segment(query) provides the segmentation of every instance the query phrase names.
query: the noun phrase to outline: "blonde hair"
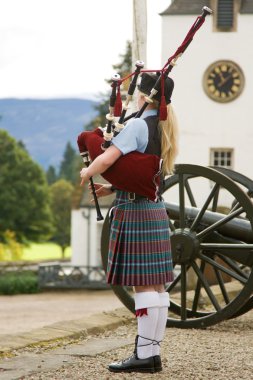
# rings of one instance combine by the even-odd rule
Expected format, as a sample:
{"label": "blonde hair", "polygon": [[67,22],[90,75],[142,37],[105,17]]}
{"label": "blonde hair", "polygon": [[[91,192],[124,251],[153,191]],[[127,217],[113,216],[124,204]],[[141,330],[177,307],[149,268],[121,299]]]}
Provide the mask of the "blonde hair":
{"label": "blonde hair", "polygon": [[[162,171],[164,176],[170,174],[172,174],[174,169],[175,159],[178,153],[178,124],[176,116],[173,108],[171,104],[167,104],[167,119],[164,121],[159,121],[159,127],[161,135],[161,157],[163,161]],[[159,108],[159,102],[153,98],[153,104],[154,108]]]}
{"label": "blonde hair", "polygon": [[167,106],[167,119],[164,121],[159,121],[159,125],[161,133],[161,156],[163,160],[163,165],[162,170],[164,175],[173,173],[174,167],[175,159],[178,153],[178,125],[176,116],[172,106],[169,103]]}
{"label": "blonde hair", "polygon": [[[175,113],[171,104],[167,104],[167,119],[164,121],[159,121],[159,127],[161,135],[161,158],[163,159],[162,172],[164,176],[170,174],[172,174],[174,169],[175,159],[178,153],[178,126],[177,119]],[[152,103],[150,103],[148,107],[158,109],[159,107],[159,103],[156,99],[152,99]],[[139,91],[140,97],[145,98],[147,95]]]}

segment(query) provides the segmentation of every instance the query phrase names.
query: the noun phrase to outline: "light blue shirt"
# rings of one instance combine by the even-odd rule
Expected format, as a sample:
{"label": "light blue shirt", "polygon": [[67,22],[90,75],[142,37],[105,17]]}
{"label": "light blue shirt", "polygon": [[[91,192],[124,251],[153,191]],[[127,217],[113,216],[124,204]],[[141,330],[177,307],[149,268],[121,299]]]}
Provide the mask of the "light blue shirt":
{"label": "light blue shirt", "polygon": [[133,151],[137,151],[143,153],[147,147],[148,141],[148,128],[147,124],[143,119],[149,116],[157,115],[157,110],[153,109],[149,110],[143,112],[141,118],[132,119],[128,122],[124,128],[117,136],[112,139],[112,144],[119,149],[122,153],[124,155]]}

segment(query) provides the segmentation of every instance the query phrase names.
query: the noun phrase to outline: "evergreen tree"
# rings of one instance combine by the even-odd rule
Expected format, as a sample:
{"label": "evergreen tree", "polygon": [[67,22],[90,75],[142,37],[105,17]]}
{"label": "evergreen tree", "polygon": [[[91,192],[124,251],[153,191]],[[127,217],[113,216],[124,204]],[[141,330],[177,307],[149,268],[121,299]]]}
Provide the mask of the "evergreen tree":
{"label": "evergreen tree", "polygon": [[54,166],[50,165],[47,170],[46,175],[48,184],[51,185],[57,181],[57,176],[56,171]]}
{"label": "evergreen tree", "polygon": [[[109,111],[109,107],[110,89],[106,94],[99,95],[101,96],[101,101],[93,107],[97,112],[97,116],[84,126],[84,130],[93,130],[99,126],[105,127],[106,123],[106,115]],[[131,73],[132,69],[132,57],[131,42],[127,41],[125,53],[120,55],[121,60],[120,63],[116,64],[112,66],[115,72],[119,74],[121,78],[125,77]],[[125,81],[123,85],[123,90],[127,90],[129,82]],[[111,84],[111,79],[106,79],[107,84]]]}
{"label": "evergreen tree", "polygon": [[60,245],[62,252],[62,258],[64,258],[64,254],[65,250],[70,244],[70,236],[71,210],[73,190],[74,189],[71,183],[63,179],[61,179],[56,182],[50,187],[51,203],[51,207],[54,217],[54,225],[55,231],[52,238],[53,241]]}
{"label": "evergreen tree", "polygon": [[63,157],[63,159],[60,165],[59,178],[64,179],[74,184],[76,183],[79,176],[78,168],[80,163],[80,158],[75,149],[71,146],[70,142],[68,142],[65,149]]}
{"label": "evergreen tree", "polygon": [[6,131],[0,129],[0,174],[0,240],[4,241],[4,237],[5,231],[14,231],[17,241],[22,242],[27,240],[32,241],[40,241],[48,238],[52,232],[52,216],[49,202],[48,187],[44,172],[40,166],[32,160],[28,153],[21,147],[14,138],[10,137]]}
{"label": "evergreen tree", "polygon": [[18,140],[20,141],[17,141],[17,143],[19,146],[21,148],[28,153],[28,150],[27,150],[25,145],[23,141],[22,140]]}
{"label": "evergreen tree", "polygon": [[[132,70],[132,46],[130,41],[127,41],[125,53],[120,55],[121,60],[120,63],[116,64],[112,66],[115,71],[116,72],[123,78],[130,74]],[[128,85],[127,81],[123,83],[123,86],[124,90],[127,90]],[[112,82],[107,80],[108,84]]]}
{"label": "evergreen tree", "polygon": [[88,130],[91,131],[100,126],[104,127],[105,126],[107,122],[106,117],[106,115],[109,111],[108,105],[109,103],[109,93],[102,95],[99,103],[93,106],[93,108],[97,111],[97,115],[84,126],[84,130]]}

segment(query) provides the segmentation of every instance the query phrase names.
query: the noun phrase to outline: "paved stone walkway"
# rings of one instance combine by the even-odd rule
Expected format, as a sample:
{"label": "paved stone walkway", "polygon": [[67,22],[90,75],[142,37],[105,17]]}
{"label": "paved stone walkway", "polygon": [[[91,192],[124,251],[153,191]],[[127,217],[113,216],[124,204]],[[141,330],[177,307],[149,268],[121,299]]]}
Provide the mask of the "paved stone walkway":
{"label": "paved stone walkway", "polygon": [[107,368],[110,362],[128,357],[133,352],[133,344],[136,333],[136,318],[126,309],[122,307],[115,310],[106,311],[84,317],[80,319],[57,322],[38,329],[32,329],[26,333],[10,334],[2,334],[0,344],[0,380],[7,380],[122,380],[139,379],[180,380],[224,380],[231,379],[253,380],[253,310],[235,319],[229,320],[202,330],[193,329],[189,330],[183,329],[168,328],[162,346],[163,371],[155,374],[114,374],[109,372]]}
{"label": "paved stone walkway", "polygon": [[25,332],[58,322],[80,319],[100,312],[113,310],[122,307],[122,304],[111,289],[106,290],[62,290],[57,291],[53,290],[35,294],[31,294],[8,296],[0,296],[0,318],[1,322],[0,339],[2,334],[17,334]]}
{"label": "paved stone walkway", "polygon": [[[51,371],[56,372],[61,369],[62,366],[74,364],[78,358],[87,357],[92,357],[110,350],[117,349],[133,342],[131,338],[125,339],[117,337],[106,339],[98,337],[94,338],[90,336],[84,337],[79,335],[80,340],[77,344],[73,344],[74,338],[72,335],[72,341],[64,341],[58,342],[59,348],[44,350],[40,347],[42,342],[35,347],[31,347],[27,348],[22,351],[13,351],[11,352],[17,356],[3,358],[0,362],[0,380],[8,380],[23,379],[31,374],[36,374],[41,375],[45,372]],[[45,375],[48,379],[53,380],[54,375]],[[111,329],[114,325],[104,325],[105,330],[107,328]],[[89,378],[84,375],[84,379]]]}

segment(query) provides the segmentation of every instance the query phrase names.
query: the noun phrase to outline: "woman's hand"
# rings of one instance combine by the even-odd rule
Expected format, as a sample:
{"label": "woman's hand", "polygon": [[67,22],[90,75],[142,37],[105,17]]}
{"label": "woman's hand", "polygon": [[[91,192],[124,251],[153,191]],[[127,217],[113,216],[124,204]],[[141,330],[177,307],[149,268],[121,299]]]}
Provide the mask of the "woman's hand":
{"label": "woman's hand", "polygon": [[81,185],[85,184],[85,182],[89,182],[90,177],[93,177],[94,175],[103,173],[118,160],[122,154],[120,150],[114,146],[110,146],[105,152],[95,158],[95,160],[87,167],[89,168],[83,168],[80,172],[80,177],[82,178],[81,182],[80,186]]}
{"label": "woman's hand", "polygon": [[89,182],[90,177],[89,176],[87,172],[88,170],[88,168],[82,168],[82,170],[80,172],[81,182],[80,184],[81,186],[85,184],[85,182]]}
{"label": "woman's hand", "polygon": [[[95,191],[96,189],[96,194],[98,198],[100,197],[107,196],[112,194],[111,187],[111,185],[110,184],[106,184],[94,183]],[[89,183],[89,188],[91,191],[91,186]],[[92,194],[92,191],[89,192]],[[94,199],[91,200],[94,201]]]}

